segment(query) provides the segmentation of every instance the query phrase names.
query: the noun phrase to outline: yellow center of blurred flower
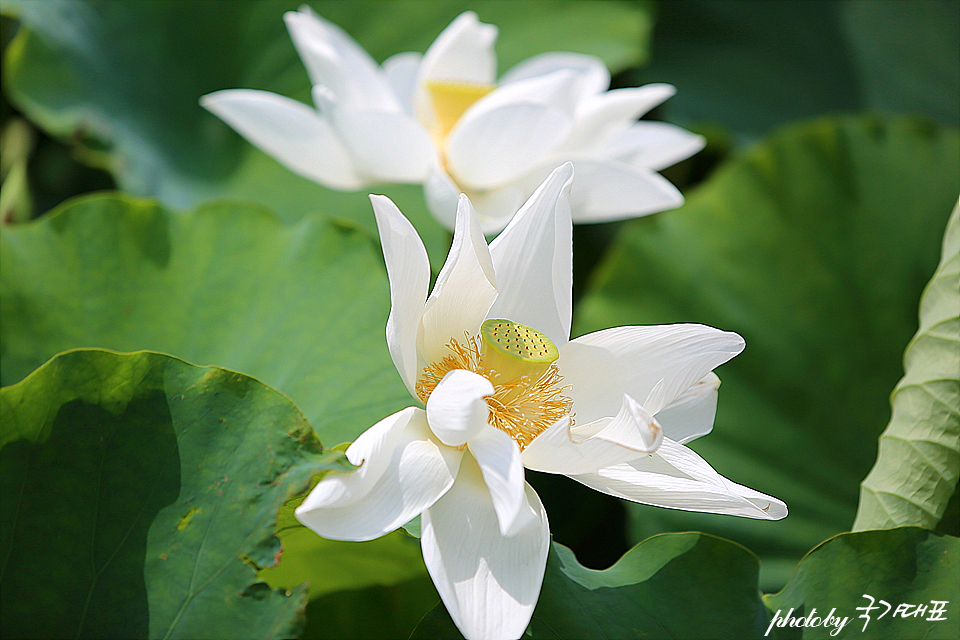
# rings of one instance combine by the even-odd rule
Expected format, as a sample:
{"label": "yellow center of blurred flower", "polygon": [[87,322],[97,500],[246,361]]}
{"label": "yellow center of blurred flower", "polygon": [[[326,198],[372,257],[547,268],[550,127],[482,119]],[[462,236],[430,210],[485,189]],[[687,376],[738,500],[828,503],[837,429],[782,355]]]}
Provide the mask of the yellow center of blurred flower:
{"label": "yellow center of blurred flower", "polygon": [[485,398],[490,411],[489,424],[505,432],[515,440],[522,451],[538,435],[564,416],[571,416],[572,400],[563,395],[562,378],[555,363],[559,355],[558,349],[545,335],[527,326],[505,320],[487,320],[481,327],[480,336],[466,334],[463,344],[454,338],[446,345],[451,354],[424,368],[416,384],[417,396],[425,403],[437,385],[450,370],[464,369],[485,377],[494,385],[494,394]]}
{"label": "yellow center of blurred flower", "polygon": [[425,83],[431,99],[435,119],[430,128],[435,141],[439,146],[443,143],[455,124],[470,106],[494,89],[496,85],[438,81],[430,80]]}

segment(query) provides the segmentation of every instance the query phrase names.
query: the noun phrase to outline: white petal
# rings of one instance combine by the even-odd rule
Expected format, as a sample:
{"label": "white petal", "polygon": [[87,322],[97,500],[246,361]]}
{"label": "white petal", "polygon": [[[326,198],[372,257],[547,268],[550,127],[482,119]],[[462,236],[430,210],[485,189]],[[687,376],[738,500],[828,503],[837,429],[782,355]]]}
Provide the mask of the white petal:
{"label": "white petal", "polygon": [[693,451],[682,445],[666,439],[656,453],[634,461],[603,469],[596,473],[570,476],[580,482],[601,492],[644,504],[693,511],[727,514],[760,519],[776,520],[787,516],[787,507],[782,501],[744,486],[732,482],[720,475]]}
{"label": "white petal", "polygon": [[[739,335],[696,324],[618,327],[580,336],[563,347],[558,364],[565,383],[571,385],[568,395],[573,398],[577,421],[585,424],[603,417],[616,415],[620,410],[624,392],[634,398],[644,398],[645,409],[655,415],[702,379],[712,370],[741,352],[745,344]],[[646,400],[657,385],[661,386],[657,398],[658,406]]]}
{"label": "white petal", "polygon": [[[654,416],[635,400],[628,395],[624,394],[621,409],[615,418],[600,429],[590,433],[589,438],[604,440],[641,453],[651,453],[659,448],[664,436],[662,427]],[[575,427],[570,430],[575,439],[579,436],[578,429]]]}
{"label": "white petal", "polygon": [[423,186],[425,200],[432,215],[446,228],[451,231],[455,229],[460,190],[450,177],[436,166],[430,168],[427,178]]}
{"label": "white petal", "polygon": [[493,84],[496,74],[496,57],[493,47],[499,31],[496,26],[479,22],[477,15],[471,11],[466,11],[453,20],[438,36],[427,50],[422,59],[419,78],[420,83],[430,80],[484,84]]}
{"label": "white petal", "polygon": [[663,431],[656,419],[632,398],[624,394],[622,407],[615,418],[603,418],[586,424],[569,427],[569,422],[565,419],[553,425],[537,437],[522,453],[523,466],[538,471],[569,475],[590,473],[633,460],[644,454],[657,450],[663,439]]}
{"label": "white petal", "polygon": [[373,539],[396,529],[436,502],[452,485],[457,474],[462,453],[437,442],[428,428],[424,410],[408,408],[381,421],[363,433],[347,450],[347,458],[360,468],[349,472],[331,472],[321,480],[295,512],[296,517],[306,526],[325,538],[359,541]]}
{"label": "white petal", "polygon": [[562,110],[549,106],[524,103],[503,106],[474,115],[466,113],[453,129],[447,144],[447,157],[451,176],[460,184],[472,189],[490,189],[499,187],[520,177],[546,159],[553,148],[568,135],[573,118]]}
{"label": "white petal", "polygon": [[572,306],[572,224],[570,216],[569,195],[574,176],[572,166],[568,163],[554,170],[516,215],[508,226],[489,246],[497,278],[499,296],[490,311],[490,317],[503,318],[527,325],[543,333],[559,347],[569,341]]}
{"label": "white petal", "polygon": [[404,52],[392,56],[386,59],[381,66],[384,75],[401,104],[402,108],[410,115],[414,115],[413,106],[414,95],[416,90],[416,80],[422,56],[419,52]]}
{"label": "white petal", "polygon": [[[520,104],[534,104],[553,107],[567,113],[573,117],[577,108],[578,96],[578,76],[573,70],[559,70],[549,74],[523,80],[506,85],[502,85],[478,100],[465,111],[461,118],[466,120],[503,107]],[[452,129],[451,136],[456,131]]]}
{"label": "white petal", "polygon": [[669,84],[651,84],[636,88],[617,89],[589,97],[580,104],[576,114],[576,123],[570,136],[562,145],[557,153],[578,152],[583,153],[601,148],[619,134],[629,129],[638,117],[674,94],[676,90]]}
{"label": "white petal", "polygon": [[319,113],[299,102],[270,92],[239,89],[220,91],[201,97],[200,104],[223,120],[253,144],[298,175],[335,189],[350,190],[363,186],[365,182],[356,169],[350,156],[328,122]]}
{"label": "white petal", "polygon": [[428,170],[435,162],[436,153],[430,136],[414,118],[404,112],[354,108],[341,104],[325,86],[318,86],[313,89],[314,101],[328,118],[353,159],[358,172],[371,182],[423,182]]}
{"label": "white petal", "polygon": [[575,473],[584,473],[637,457],[637,452],[629,452],[625,458],[623,448],[604,441],[594,441],[580,442],[574,440],[570,431],[569,418],[563,418],[541,433],[521,452],[521,458],[525,467],[532,470],[558,474]]}
{"label": "white petal", "polygon": [[418,372],[417,347],[417,335],[429,285],[430,268],[426,250],[415,229],[388,197],[371,194],[370,198],[374,210],[390,285],[391,309],[386,328],[387,343],[394,363],[409,391],[416,398],[415,385]]}
{"label": "white petal", "polygon": [[426,404],[427,419],[432,431],[442,443],[451,447],[460,447],[476,436],[480,431],[486,429],[489,416],[489,408],[484,398],[493,395],[495,389],[488,379],[475,373],[462,369],[457,369],[447,373],[432,392]]}
{"label": "white petal", "polygon": [[463,343],[465,332],[474,337],[497,295],[496,283],[489,250],[470,202],[464,195],[459,199],[456,228],[451,248],[446,261],[438,276],[433,290],[427,301],[421,322],[421,333],[419,337],[419,352],[426,363],[437,362],[450,353],[446,346],[453,338]]}
{"label": "white petal", "polygon": [[525,491],[524,468],[521,460],[519,448],[514,440],[504,432],[489,425],[476,434],[468,443],[468,447],[480,468],[485,483],[489,491],[497,517],[501,535],[511,537],[530,524],[531,511],[527,502]]}
{"label": "white petal", "polygon": [[511,184],[499,188],[487,190],[481,192],[470,190],[466,192],[477,213],[481,228],[485,235],[495,234],[503,229],[515,215],[531,191],[524,191],[519,185]]}
{"label": "white petal", "polygon": [[508,538],[501,534],[493,504],[480,472],[471,456],[465,456],[458,479],[448,493],[421,516],[421,546],[426,566],[443,601],[455,624],[467,640],[506,640],[519,638],[527,627],[539,596],[549,547],[549,528],[546,515],[536,493],[527,484],[524,495],[533,514],[529,525]]}
{"label": "white petal", "polygon": [[524,80],[501,87],[483,97],[467,109],[450,132],[446,150],[449,172],[467,194],[478,211],[497,219],[505,215],[504,210],[489,212],[493,207],[505,205],[507,199],[499,195],[491,196],[497,203],[477,201],[475,195],[508,190],[512,193],[522,193],[521,201],[534,192],[544,178],[562,162],[556,162],[544,168],[541,162],[549,162],[550,152],[564,141],[574,121],[577,98],[577,77],[572,71],[562,70],[543,76]]}
{"label": "white petal", "polygon": [[496,76],[496,57],[493,47],[499,30],[493,25],[480,23],[475,12],[468,11],[461,14],[451,22],[430,46],[425,53],[420,64],[416,82],[417,90],[414,98],[415,110],[422,122],[432,123],[433,111],[430,94],[425,88],[427,82],[432,80],[487,85],[493,84]]}
{"label": "white petal", "polygon": [[630,128],[622,132],[596,153],[600,156],[620,160],[634,166],[658,170],[668,167],[697,153],[704,147],[705,140],[702,136],[691,133],[680,127],[662,122],[642,121],[633,124]]}
{"label": "white petal", "polygon": [[284,19],[298,53],[306,68],[312,84],[326,86],[337,98],[340,103],[348,106],[396,111],[400,109],[399,103],[375,62],[355,41],[338,26],[320,17],[307,6],[303,6],[298,12],[286,12]]}
{"label": "white petal", "polygon": [[633,166],[614,160],[575,158],[574,163],[577,178],[571,193],[571,205],[575,222],[603,222],[646,215],[678,207],[683,204],[683,197],[673,184],[652,170]]}
{"label": "white petal", "polygon": [[513,67],[501,77],[500,84],[504,85],[522,80],[552,73],[559,70],[572,70],[577,74],[578,94],[583,97],[603,92],[608,88],[610,81],[610,76],[603,62],[599,58],[585,54],[551,52],[538,55],[525,60]]}
{"label": "white petal", "polygon": [[684,444],[708,433],[712,430],[715,417],[720,379],[712,372],[679,396],[668,406],[658,412],[656,416],[663,429],[665,436],[677,442]]}
{"label": "white petal", "polygon": [[[473,190],[463,191],[468,197],[477,215],[483,234],[490,235],[501,231],[511,220],[531,191],[526,192],[518,185],[509,185],[501,188],[480,192]],[[424,196],[431,214],[448,230],[454,230],[459,197],[462,189],[453,182],[452,178],[435,166],[430,169],[427,179],[424,183]]]}

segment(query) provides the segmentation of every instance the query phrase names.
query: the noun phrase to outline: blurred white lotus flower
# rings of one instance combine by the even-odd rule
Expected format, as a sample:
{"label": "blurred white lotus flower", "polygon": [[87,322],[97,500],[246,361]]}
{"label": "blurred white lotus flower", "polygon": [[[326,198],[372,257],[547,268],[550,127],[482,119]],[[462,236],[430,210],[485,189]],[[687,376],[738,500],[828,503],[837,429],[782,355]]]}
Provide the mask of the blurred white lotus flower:
{"label": "blurred white lotus flower", "polygon": [[704,146],[702,138],[670,124],[635,119],[674,94],[673,86],[661,84],[607,91],[611,77],[601,60],[592,56],[569,53],[546,53],[521,62],[496,81],[495,26],[481,23],[473,12],[462,13],[438,37],[425,53],[400,53],[379,65],[338,27],[304,7],[283,17],[313,85],[314,109],[272,92],[237,89],[220,91],[202,97],[201,104],[292,171],[334,189],[349,190],[384,182],[423,183],[427,203],[436,217],[451,230],[454,226],[459,192],[469,195],[485,233],[499,232],[550,171],[567,160],[575,164],[578,178],[571,197],[574,222],[597,222],[639,216],[679,206],[684,200],[674,185],[655,172],[691,155]]}
{"label": "blurred white lotus flower", "polygon": [[524,467],[567,475],[600,491],[646,504],[777,520],[788,512],[782,501],[726,480],[683,443],[711,431],[719,381],[711,370],[739,353],[745,344],[738,335],[699,325],[618,327],[571,339],[572,229],[568,199],[573,170],[567,163],[553,172],[489,248],[468,197],[460,196],[452,248],[429,297],[430,270],[425,249],[414,228],[387,197],[372,196],[390,282],[392,307],[387,326],[388,348],[404,383],[426,408],[405,408],[368,429],[345,452],[357,470],[327,474],[295,512],[304,524],[326,538],[362,541],[382,536],[421,514],[421,545],[426,566],[453,620],[467,639],[516,639],[526,628],[538,598],[549,545],[548,519],[535,491],[524,481]]}

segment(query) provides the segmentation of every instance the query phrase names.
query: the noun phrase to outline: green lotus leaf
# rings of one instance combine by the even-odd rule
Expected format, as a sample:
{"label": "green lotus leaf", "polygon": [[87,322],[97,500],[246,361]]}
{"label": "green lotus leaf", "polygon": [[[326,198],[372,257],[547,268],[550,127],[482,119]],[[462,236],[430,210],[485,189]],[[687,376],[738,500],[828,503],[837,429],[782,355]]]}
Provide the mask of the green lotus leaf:
{"label": "green lotus leaf", "polygon": [[57,356],[21,382],[0,390],[0,464],[5,496],[0,517],[3,535],[0,541],[3,637],[281,638],[295,636],[303,626],[306,587],[275,591],[256,579],[256,568],[275,565],[281,546],[273,535],[278,507],[307,486],[313,474],[347,465],[340,452],[322,453],[318,439],[303,416],[287,398],[250,377],[224,369],[194,366],[169,356],[146,352],[123,354],[100,350],[75,350]]}
{"label": "green lotus leaf", "polygon": [[207,204],[185,214],[171,212],[154,202],[121,195],[100,194],[71,201],[52,214],[32,223],[0,229],[0,349],[3,384],[14,383],[56,353],[76,347],[103,347],[125,352],[146,349],[168,353],[197,364],[212,364],[247,373],[289,395],[305,413],[326,445],[352,440],[374,422],[412,402],[387,353],[383,329],[389,312],[389,291],[378,249],[367,233],[311,215],[288,227],[259,206],[225,202]]}
{"label": "green lotus leaf", "polygon": [[891,396],[892,417],[880,440],[877,462],[862,484],[860,502],[853,530],[878,529],[915,524],[931,529],[940,522],[960,477],[960,286],[960,203],[953,211],[944,236],[941,262],[920,301],[920,328],[908,346],[904,358],[906,372]]}
{"label": "green lotus leaf", "polygon": [[[773,614],[770,637],[777,636],[780,640],[844,638],[888,640],[892,638],[923,638],[933,640],[952,640],[960,636],[960,620],[955,606],[960,598],[960,584],[956,580],[957,567],[960,562],[960,539],[913,527],[893,529],[842,534],[823,542],[803,559],[786,588],[778,594],[764,596],[764,602]],[[807,618],[809,627],[795,627],[786,622],[791,618]],[[832,627],[826,620],[829,615],[835,619]],[[945,608],[941,614],[934,613],[938,606]]]}

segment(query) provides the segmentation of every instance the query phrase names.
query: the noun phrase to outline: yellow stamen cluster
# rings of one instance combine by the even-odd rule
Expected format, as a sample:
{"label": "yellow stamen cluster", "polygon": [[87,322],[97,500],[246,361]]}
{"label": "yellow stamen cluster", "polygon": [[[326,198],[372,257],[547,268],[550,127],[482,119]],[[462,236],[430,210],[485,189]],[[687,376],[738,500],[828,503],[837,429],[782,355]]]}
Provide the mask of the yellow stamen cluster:
{"label": "yellow stamen cluster", "polygon": [[464,369],[490,379],[494,387],[494,394],[486,398],[490,412],[489,423],[512,437],[522,450],[538,435],[560,419],[571,414],[572,400],[562,394],[565,388],[560,386],[562,378],[555,363],[532,375],[523,375],[503,382],[496,372],[484,366],[483,344],[480,336],[473,337],[465,333],[464,344],[453,338],[446,346],[452,352],[437,362],[432,363],[424,368],[416,384],[416,394],[425,404],[433,391],[446,374],[455,369]]}

